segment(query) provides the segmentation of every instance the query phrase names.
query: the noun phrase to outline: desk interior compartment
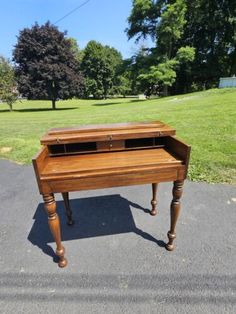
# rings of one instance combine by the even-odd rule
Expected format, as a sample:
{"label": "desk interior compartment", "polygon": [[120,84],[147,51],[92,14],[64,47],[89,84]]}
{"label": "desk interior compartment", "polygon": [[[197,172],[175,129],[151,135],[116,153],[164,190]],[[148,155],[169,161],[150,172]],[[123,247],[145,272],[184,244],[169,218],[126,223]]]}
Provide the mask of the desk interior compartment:
{"label": "desk interior compartment", "polygon": [[86,142],[82,143],[75,143],[63,144],[59,144],[49,145],[49,151],[51,156],[67,155],[68,154],[87,153],[96,151],[97,148],[96,143],[97,142]]}
{"label": "desk interior compartment", "polygon": [[89,153],[94,153],[112,151],[128,151],[135,150],[154,149],[158,149],[162,148],[177,157],[181,159],[187,165],[190,152],[190,146],[184,143],[175,137],[171,136],[164,136],[160,137],[134,138],[122,140],[116,140],[96,142],[84,142],[61,144],[54,144],[48,146],[50,156],[58,156],[73,155]]}
{"label": "desk interior compartment", "polygon": [[163,137],[151,137],[147,138],[139,138],[129,139],[125,140],[125,149],[132,149],[157,147],[164,147],[164,141]]}

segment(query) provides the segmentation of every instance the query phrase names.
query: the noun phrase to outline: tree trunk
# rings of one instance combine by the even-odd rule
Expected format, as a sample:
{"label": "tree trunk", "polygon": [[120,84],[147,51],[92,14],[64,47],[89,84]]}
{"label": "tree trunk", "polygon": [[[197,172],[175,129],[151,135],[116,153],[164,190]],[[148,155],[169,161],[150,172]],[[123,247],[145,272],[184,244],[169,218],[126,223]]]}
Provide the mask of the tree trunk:
{"label": "tree trunk", "polygon": [[56,108],[56,100],[53,99],[52,102],[52,109],[55,110]]}
{"label": "tree trunk", "polygon": [[164,85],[164,88],[163,93],[165,97],[168,96],[168,86],[166,85]]}
{"label": "tree trunk", "polygon": [[14,111],[13,110],[13,108],[12,103],[8,103],[10,112]]}

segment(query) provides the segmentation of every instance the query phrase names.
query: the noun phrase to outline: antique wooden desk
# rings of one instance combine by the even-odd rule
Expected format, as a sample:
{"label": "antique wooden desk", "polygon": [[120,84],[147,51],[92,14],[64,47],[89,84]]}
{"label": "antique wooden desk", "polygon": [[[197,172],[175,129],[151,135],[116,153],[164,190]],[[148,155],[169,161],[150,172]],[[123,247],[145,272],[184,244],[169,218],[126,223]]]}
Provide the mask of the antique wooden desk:
{"label": "antique wooden desk", "polygon": [[59,266],[64,267],[68,264],[64,256],[65,252],[61,242],[60,222],[56,210],[56,203],[54,199],[54,193],[62,193],[69,225],[73,225],[72,214],[69,203],[68,193],[73,191],[131,185],[152,183],[151,215],[155,215],[157,203],[156,195],[157,191],[157,183],[165,181],[173,181],[173,199],[171,203],[171,219],[170,230],[167,235],[169,240],[165,248],[170,251],[174,249],[173,242],[176,236],[175,228],[180,209],[180,198],[182,194],[183,182],[186,177],[190,152],[190,147],[175,137],[175,130],[162,122],[157,121],[144,123],[128,123],[108,125],[93,125],[76,128],[53,129],[41,138],[42,148],[33,160],[34,168],[38,184],[39,190],[43,197],[48,218],[49,226],[56,243],[56,253],[59,258]]}

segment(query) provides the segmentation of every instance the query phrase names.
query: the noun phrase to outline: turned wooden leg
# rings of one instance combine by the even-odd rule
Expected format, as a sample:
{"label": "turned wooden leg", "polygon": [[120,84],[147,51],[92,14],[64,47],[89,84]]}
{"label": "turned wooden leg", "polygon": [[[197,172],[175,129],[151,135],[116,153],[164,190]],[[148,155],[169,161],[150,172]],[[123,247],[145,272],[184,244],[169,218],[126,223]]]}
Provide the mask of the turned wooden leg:
{"label": "turned wooden leg", "polygon": [[175,181],[174,180],[174,184],[172,192],[173,194],[173,198],[171,204],[170,210],[171,218],[170,230],[167,234],[169,241],[166,245],[166,249],[170,251],[174,250],[174,247],[173,242],[176,237],[175,229],[177,221],[180,211],[180,199],[182,195],[183,190],[183,186],[184,182],[183,180]]}
{"label": "turned wooden leg", "polygon": [[152,183],[152,201],[151,199],[152,210],[150,212],[151,215],[155,216],[157,213],[156,206],[157,208],[157,190],[158,184],[156,183]]}
{"label": "turned wooden leg", "polygon": [[66,211],[67,220],[67,224],[71,226],[72,224],[73,226],[74,222],[72,218],[72,212],[70,207],[69,198],[69,194],[68,192],[64,192],[63,194],[62,192],[62,196],[63,198]]}
{"label": "turned wooden leg", "polygon": [[47,213],[49,226],[56,244],[56,254],[59,258],[59,264],[58,262],[59,267],[64,267],[67,265],[67,261],[64,256],[65,252],[65,250],[61,242],[61,238],[60,223],[59,218],[56,212],[56,203],[53,194],[47,194],[43,195],[45,209]]}

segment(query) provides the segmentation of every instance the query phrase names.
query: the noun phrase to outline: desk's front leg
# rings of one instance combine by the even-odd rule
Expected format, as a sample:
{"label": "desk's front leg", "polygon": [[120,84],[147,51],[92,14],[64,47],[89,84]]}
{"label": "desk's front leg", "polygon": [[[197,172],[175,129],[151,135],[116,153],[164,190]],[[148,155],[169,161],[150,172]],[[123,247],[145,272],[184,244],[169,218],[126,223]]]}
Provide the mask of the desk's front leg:
{"label": "desk's front leg", "polygon": [[48,215],[48,223],[54,239],[56,243],[56,254],[59,258],[59,264],[58,262],[59,267],[64,267],[67,265],[67,261],[64,256],[65,252],[65,250],[63,246],[62,245],[61,240],[60,221],[58,216],[56,212],[56,203],[53,194],[44,194],[43,196],[45,209]]}
{"label": "desk's front leg", "polygon": [[166,249],[170,251],[174,250],[174,247],[173,242],[176,237],[175,229],[177,221],[180,211],[180,199],[182,195],[183,189],[184,180],[178,180],[173,182],[175,183],[174,184],[172,192],[173,194],[173,198],[171,204],[170,211],[171,219],[170,230],[167,234],[169,241],[166,245]]}

